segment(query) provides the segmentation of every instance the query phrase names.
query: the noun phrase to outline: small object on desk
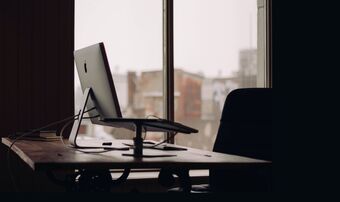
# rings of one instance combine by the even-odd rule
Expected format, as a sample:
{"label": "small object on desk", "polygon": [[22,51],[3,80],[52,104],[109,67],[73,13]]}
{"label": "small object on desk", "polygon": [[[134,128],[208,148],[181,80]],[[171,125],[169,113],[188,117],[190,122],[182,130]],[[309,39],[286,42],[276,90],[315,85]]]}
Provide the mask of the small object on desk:
{"label": "small object on desk", "polygon": [[143,141],[143,144],[150,144],[154,145],[155,143],[156,142],[148,141]]}
{"label": "small object on desk", "polygon": [[102,140],[91,138],[89,139],[78,139],[77,142],[77,146],[74,148],[79,149],[99,149],[118,150],[129,150],[130,148],[130,147],[125,145],[118,141],[118,142],[114,140]]}
{"label": "small object on desk", "polygon": [[48,131],[40,131],[38,132],[38,136],[42,138],[53,138],[51,139],[55,138],[58,138],[57,135],[56,131],[50,130]]}
{"label": "small object on desk", "polygon": [[102,145],[104,146],[108,146],[112,145],[112,142],[103,142]]}
{"label": "small object on desk", "polygon": [[36,131],[30,130],[25,131],[15,132],[13,136],[10,137],[13,138],[19,137],[23,135],[25,136],[23,137],[32,137],[49,138],[55,138],[57,135],[55,130]]}
{"label": "small object on desk", "polygon": [[166,146],[161,147],[161,149],[166,150],[178,151],[179,150],[188,150],[185,148],[173,146],[164,145]]}
{"label": "small object on desk", "polygon": [[36,131],[26,130],[28,131],[17,132],[12,136],[10,136],[11,139],[15,139],[20,137],[20,140],[26,140],[43,141],[54,141],[58,140],[59,142],[59,135],[58,137],[56,131],[52,130],[42,131]]}
{"label": "small object on desk", "polygon": [[161,150],[174,151],[187,150],[187,148],[181,147],[175,145],[169,144],[165,144],[161,145],[158,145],[154,147],[153,148],[152,146],[148,148]]}

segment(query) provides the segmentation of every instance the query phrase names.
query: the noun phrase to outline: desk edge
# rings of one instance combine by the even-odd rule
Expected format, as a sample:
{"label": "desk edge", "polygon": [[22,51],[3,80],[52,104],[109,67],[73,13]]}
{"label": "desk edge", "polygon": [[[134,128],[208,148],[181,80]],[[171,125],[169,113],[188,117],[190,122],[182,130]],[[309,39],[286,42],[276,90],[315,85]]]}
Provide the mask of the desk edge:
{"label": "desk edge", "polygon": [[[30,157],[26,155],[23,151],[16,146],[16,144],[14,144],[11,148],[12,152],[16,153],[19,157],[21,159],[25,162],[34,170],[35,170],[35,166],[34,162],[30,159]],[[9,148],[12,143],[11,142],[8,138],[1,138],[1,140],[2,144],[6,145]]]}

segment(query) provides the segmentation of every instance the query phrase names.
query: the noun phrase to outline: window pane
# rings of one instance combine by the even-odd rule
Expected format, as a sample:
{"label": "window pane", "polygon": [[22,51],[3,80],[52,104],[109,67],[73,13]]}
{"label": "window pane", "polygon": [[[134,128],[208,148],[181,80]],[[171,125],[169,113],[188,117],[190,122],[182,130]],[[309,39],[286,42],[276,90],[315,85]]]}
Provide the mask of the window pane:
{"label": "window pane", "polygon": [[212,150],[219,124],[219,120],[225,99],[228,93],[234,89],[246,87],[257,87],[257,0],[174,0],[174,53],[175,75],[175,120],[198,129],[199,135],[188,135],[178,134],[175,139],[177,144],[208,150]]}
{"label": "window pane", "polygon": [[[163,116],[162,91],[162,70],[162,1],[154,0],[75,0],[75,50],[99,42],[104,42],[120,105],[123,117],[145,117],[149,115]],[[93,125],[89,121],[85,120],[79,133],[86,133],[86,136],[94,136],[107,139],[116,138],[133,138],[134,132],[123,129]],[[82,93],[77,72],[75,72],[75,109],[79,109],[81,101]],[[148,133],[147,139],[158,139],[164,135]],[[157,75],[157,80],[149,80],[149,77],[153,77]]]}

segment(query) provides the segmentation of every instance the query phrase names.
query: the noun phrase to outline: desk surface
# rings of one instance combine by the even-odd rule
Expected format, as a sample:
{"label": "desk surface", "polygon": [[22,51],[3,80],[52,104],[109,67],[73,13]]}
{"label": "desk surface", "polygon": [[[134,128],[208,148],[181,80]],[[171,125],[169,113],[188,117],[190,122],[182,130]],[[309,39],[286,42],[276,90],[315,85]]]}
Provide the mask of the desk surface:
{"label": "desk surface", "polygon": [[[137,158],[129,156],[123,156],[122,153],[132,153],[132,150],[126,151],[120,151],[116,150],[103,153],[84,153],[73,148],[67,147],[60,141],[53,141],[47,142],[37,141],[22,140],[15,142],[11,149],[35,171],[42,171],[52,169],[89,169],[93,168],[98,169],[110,169],[133,168],[178,168],[183,167],[191,169],[227,168],[235,166],[262,166],[271,165],[271,162],[244,157],[200,150],[186,147],[189,150],[183,151],[164,151],[152,149],[144,149],[143,154],[176,154],[176,156],[170,157],[149,157]],[[3,137],[1,142],[7,146],[11,145],[12,140]],[[131,143],[131,140],[116,140],[122,142]]]}

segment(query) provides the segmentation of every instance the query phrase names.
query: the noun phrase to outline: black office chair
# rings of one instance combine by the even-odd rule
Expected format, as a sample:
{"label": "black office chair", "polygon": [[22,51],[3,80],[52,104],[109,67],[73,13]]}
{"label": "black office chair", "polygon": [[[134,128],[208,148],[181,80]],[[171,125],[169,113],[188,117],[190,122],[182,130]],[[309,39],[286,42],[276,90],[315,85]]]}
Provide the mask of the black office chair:
{"label": "black office chair", "polygon": [[[272,142],[271,138],[272,134],[272,88],[244,88],[242,89],[237,89],[229,93],[226,99],[222,113],[218,132],[213,149],[214,152],[218,152],[243,156],[265,160],[272,161]],[[191,192],[197,192],[201,193],[208,192],[233,191],[271,191],[271,167],[250,167],[238,167],[226,170],[214,169],[209,169],[209,185],[194,185]],[[168,191],[179,191],[180,189],[173,188]]]}

